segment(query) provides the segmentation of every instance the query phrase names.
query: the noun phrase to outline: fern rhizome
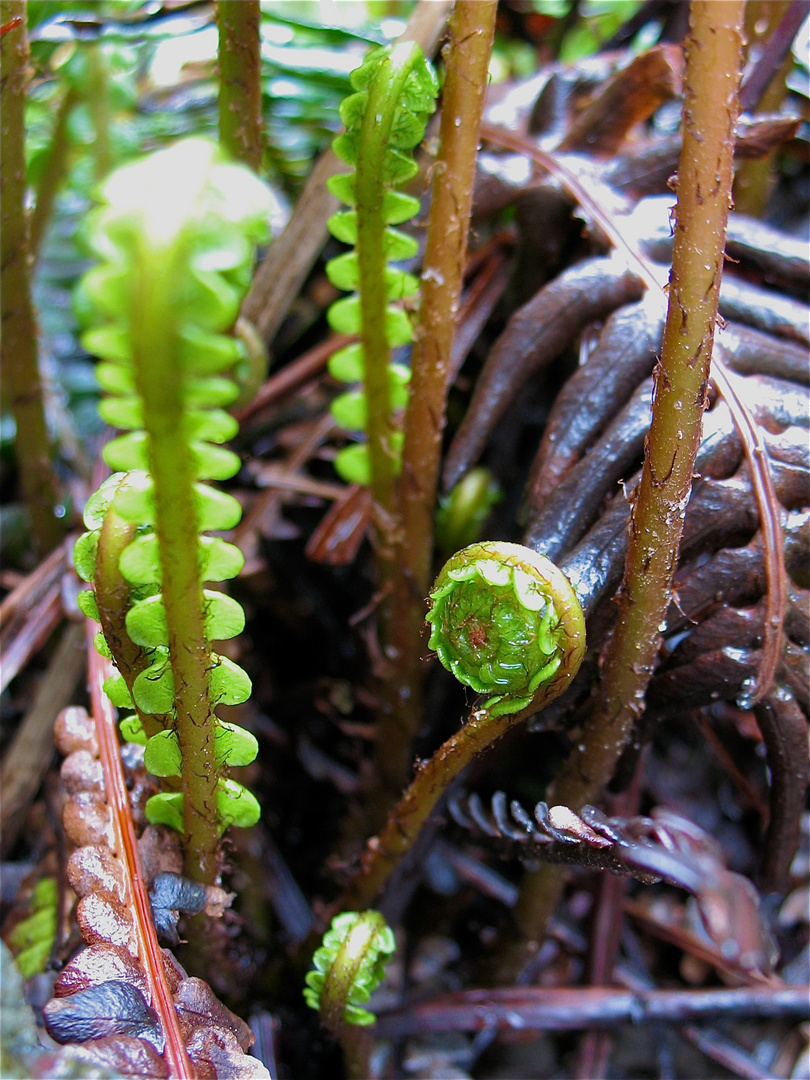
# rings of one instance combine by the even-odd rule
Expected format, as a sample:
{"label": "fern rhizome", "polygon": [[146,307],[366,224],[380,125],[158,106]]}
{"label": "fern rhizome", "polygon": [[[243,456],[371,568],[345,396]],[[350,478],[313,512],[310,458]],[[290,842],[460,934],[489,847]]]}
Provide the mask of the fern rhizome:
{"label": "fern rhizome", "polygon": [[224,162],[214,144],[193,138],[120,169],[102,186],[103,204],[88,218],[86,240],[98,263],[83,279],[77,300],[87,350],[99,357],[97,376],[107,395],[100,408],[105,421],[127,432],[107,444],[103,457],[115,472],[87,503],[84,534],[76,544],[75,562],[80,575],[94,586],[82,599],[83,612],[102,623],[97,643],[119,670],[105,687],[116,706],[135,710],[121,725],[125,738],[144,744],[146,769],[164,779],[165,790],[149,799],[145,810],[151,823],[171,826],[184,834],[187,876],[210,884],[220,873],[219,840],[227,825],[250,826],[259,818],[256,797],[226,774],[228,767],[249,764],[258,752],[254,736],[216,716],[217,705],[244,703],[251,690],[249,677],[238,665],[214,651],[212,642],[233,637],[242,631],[245,616],[238,602],[205,584],[235,577],[244,562],[239,550],[208,531],[232,529],[242,515],[238,502],[206,481],[228,479],[238,471],[239,458],[221,445],[236,434],[237,423],[224,409],[239,395],[231,372],[244,358],[244,345],[230,333],[252,273],[255,244],[265,238],[269,198],[266,188],[247,168]]}

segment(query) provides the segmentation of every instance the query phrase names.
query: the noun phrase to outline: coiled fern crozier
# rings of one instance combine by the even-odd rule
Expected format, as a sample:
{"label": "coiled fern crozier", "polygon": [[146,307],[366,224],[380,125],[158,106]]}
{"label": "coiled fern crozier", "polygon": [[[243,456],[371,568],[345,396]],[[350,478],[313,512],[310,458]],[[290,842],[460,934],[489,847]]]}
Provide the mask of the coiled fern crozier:
{"label": "coiled fern crozier", "polygon": [[480,706],[492,717],[516,714],[536,702],[545,701],[556,680],[564,687],[580,667],[585,647],[585,621],[577,595],[565,575],[544,556],[521,545],[499,541],[473,543],[447,560],[429,593],[430,609],[426,617],[431,630],[428,648],[435,650],[441,663],[463,683],[487,697]]}
{"label": "coiled fern crozier", "polygon": [[149,821],[169,825],[185,835],[187,876],[212,884],[219,876],[219,838],[227,825],[249,826],[259,818],[256,797],[227,776],[227,767],[248,764],[258,752],[255,737],[215,715],[216,705],[245,702],[252,688],[245,671],[213,650],[213,641],[235,637],[244,627],[244,612],[235,600],[204,585],[236,576],[244,561],[238,549],[207,532],[232,529],[242,516],[238,501],[206,483],[235,475],[240,459],[221,445],[236,434],[237,422],[224,410],[239,394],[230,372],[244,360],[244,345],[230,333],[251,278],[255,244],[265,238],[270,201],[264,185],[245,167],[224,163],[214,143],[191,138],[116,171],[102,187],[103,204],[88,217],[85,239],[99,263],[85,275],[77,294],[77,307],[86,326],[82,344],[100,359],[96,375],[107,396],[100,406],[103,419],[126,432],[106,445],[103,457],[115,472],[89,501],[85,513],[86,532],[76,544],[75,562],[80,575],[94,586],[82,601],[83,610],[102,624],[98,645],[115,663],[119,673],[106,686],[115,705],[135,709],[122,726],[126,738],[145,744],[145,764],[169,788],[147,801]]}
{"label": "coiled fern crozier", "polygon": [[411,152],[423,138],[427,121],[434,109],[438,86],[436,75],[417,44],[406,42],[372,52],[350,76],[355,93],[343,100],[339,112],[347,130],[333,141],[333,151],[353,172],[329,178],[328,190],[350,208],[334,214],[328,226],[338,240],[354,246],[354,250],[329,261],[326,270],[333,285],[354,295],[336,301],[328,311],[329,324],[338,332],[359,335],[360,341],[333,354],[328,369],[336,380],[357,386],[336,398],[331,411],[338,425],[351,431],[367,432],[368,442],[349,445],[338,453],[334,466],[343,479],[371,486],[375,499],[381,507],[388,508],[392,483],[400,468],[402,437],[393,416],[407,404],[409,370],[402,365],[389,363],[391,349],[412,342],[411,320],[402,303],[418,291],[417,278],[388,264],[416,256],[418,241],[391,226],[409,221],[419,210],[418,200],[396,189],[414,178],[419,169]]}

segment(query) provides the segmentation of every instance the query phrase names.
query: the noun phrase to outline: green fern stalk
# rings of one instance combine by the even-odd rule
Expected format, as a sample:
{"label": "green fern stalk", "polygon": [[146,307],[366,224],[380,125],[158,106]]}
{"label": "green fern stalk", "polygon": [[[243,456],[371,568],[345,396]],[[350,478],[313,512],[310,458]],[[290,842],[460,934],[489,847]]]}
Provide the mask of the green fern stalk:
{"label": "green fern stalk", "polygon": [[409,42],[372,52],[350,78],[356,92],[342,102],[340,110],[347,131],[335,139],[332,147],[340,160],[353,167],[354,172],[329,178],[329,190],[352,209],[334,215],[329,224],[333,235],[356,249],[331,261],[326,268],[332,283],[356,294],[333,303],[328,316],[331,326],[340,332],[360,335],[360,343],[339,351],[330,362],[330,373],[343,382],[363,382],[363,387],[344,394],[335,401],[332,412],[341,427],[367,432],[367,443],[347,447],[337,456],[336,469],[347,480],[369,484],[378,507],[390,514],[393,507],[395,477],[399,471],[402,437],[393,417],[407,402],[408,369],[389,363],[392,348],[410,343],[413,335],[410,319],[401,303],[417,291],[417,279],[389,265],[390,261],[413,257],[419,249],[416,241],[390,226],[410,220],[419,210],[419,201],[396,190],[416,175],[418,168],[410,151],[422,140],[429,115],[434,111],[438,87],[436,76],[417,45]]}
{"label": "green fern stalk", "polygon": [[[205,590],[205,583],[235,576],[242,565],[241,552],[206,531],[233,528],[242,513],[237,501],[201,481],[226,479],[238,471],[238,457],[219,445],[235,435],[236,422],[223,410],[239,393],[228,373],[245,359],[244,345],[229,333],[250,280],[254,243],[263,238],[269,206],[266,188],[243,167],[224,164],[214,144],[193,138],[117,171],[101,189],[106,204],[89,217],[87,243],[101,262],[84,277],[76,300],[88,326],[82,343],[103,360],[96,372],[108,396],[100,407],[105,420],[129,432],[107,445],[104,459],[117,472],[89,503],[84,519],[89,531],[78,541],[75,559],[80,573],[95,584],[95,597],[83,601],[84,611],[102,619],[104,642],[121,673],[107,688],[116,705],[133,704],[138,716],[124,728],[132,739],[146,743],[145,764],[155,775],[178,778],[174,790],[155,795],[146,805],[149,819],[184,832],[187,875],[210,884],[219,877],[219,838],[227,824],[250,825],[260,813],[254,796],[225,775],[225,766],[248,764],[258,749],[254,737],[216,717],[215,706],[246,701],[251,686],[243,670],[214,651],[211,642],[235,636],[245,625],[241,606],[221,592]],[[122,627],[116,603],[129,604]]]}

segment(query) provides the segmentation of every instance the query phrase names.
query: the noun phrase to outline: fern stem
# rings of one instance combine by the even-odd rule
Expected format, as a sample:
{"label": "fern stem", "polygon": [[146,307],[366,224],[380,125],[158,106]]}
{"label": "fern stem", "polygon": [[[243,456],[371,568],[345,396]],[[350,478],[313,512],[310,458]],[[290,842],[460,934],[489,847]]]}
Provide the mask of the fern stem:
{"label": "fern stem", "polygon": [[260,31],[261,14],[259,0],[217,0],[217,20],[219,35],[218,60],[220,78],[219,83],[219,137],[221,146],[236,160],[244,163],[256,172],[260,172],[264,140],[262,109]]}
{"label": "fern stem", "polygon": [[376,743],[375,774],[389,801],[400,794],[410,775],[413,738],[421,721],[422,639],[426,597],[431,578],[436,491],[450,369],[450,360],[465,263],[479,130],[497,7],[495,0],[458,0],[451,16],[451,41],[445,50],[446,76],[443,90],[439,153],[435,167],[424,263],[419,319],[412,354],[411,392],[406,415],[400,494],[401,541],[397,547],[395,583],[390,598],[382,602],[397,613],[389,622],[391,633],[388,653],[394,660],[392,676],[386,687],[385,729]]}
{"label": "fern stem", "polygon": [[52,450],[45,420],[41,379],[38,368],[37,327],[31,292],[28,223],[26,211],[25,106],[28,77],[29,48],[26,30],[27,7],[23,0],[4,0],[0,6],[2,24],[13,24],[3,35],[0,47],[3,106],[0,121],[0,156],[2,160],[2,216],[0,227],[2,249],[0,290],[2,294],[2,357],[4,402],[11,408],[16,424],[15,453],[22,494],[30,514],[34,543],[41,558],[61,541],[62,528],[54,513],[56,499],[53,479]]}
{"label": "fern stem", "polygon": [[111,135],[111,113],[109,63],[102,44],[95,43],[87,50],[88,78],[88,104],[95,132],[93,147],[94,171],[96,180],[103,180],[113,168],[114,158]]}
{"label": "fern stem", "polygon": [[[692,6],[684,97],[684,141],[678,175],[678,204],[667,319],[654,395],[652,417],[640,487],[632,518],[624,583],[620,597],[618,623],[606,652],[601,705],[589,726],[602,745],[575,754],[555,783],[555,800],[578,807],[598,793],[608,780],[642,706],[644,692],[654,666],[660,642],[660,626],[666,614],[705,409],[731,189],[733,144],[740,65],[742,0],[695,1]],[[577,797],[561,799],[557,788],[563,786]]]}
{"label": "fern stem", "polygon": [[420,596],[426,595],[431,580],[433,526],[442,432],[444,427],[451,355],[465,266],[479,132],[495,25],[497,0],[457,0],[452,16],[450,41],[444,52],[446,75],[443,89],[439,152],[435,164],[422,279],[418,326],[412,353],[411,394],[406,414],[401,501],[403,577],[409,577]]}
{"label": "fern stem", "polygon": [[[120,572],[119,561],[123,552],[135,538],[137,526],[121,517],[111,504],[106,513],[99,537],[94,579],[94,594],[105,639],[115,659],[116,666],[131,693],[136,676],[150,664],[150,657],[144,650],[133,642],[126,629],[126,615],[132,603],[132,587]],[[146,736],[151,737],[164,729],[163,719],[137,709]]]}
{"label": "fern stem", "polygon": [[401,709],[412,712],[399,670],[407,655],[397,649],[397,623],[399,615],[392,601],[396,575],[395,554],[398,500],[395,482],[398,466],[393,444],[394,428],[389,366],[391,349],[388,327],[389,306],[386,288],[386,273],[384,197],[391,186],[385,175],[383,165],[395,115],[394,103],[398,101],[415,64],[422,58],[421,48],[413,42],[401,42],[383,59],[370,85],[359,137],[354,184],[357,218],[358,291],[361,316],[360,338],[363,352],[363,378],[367,420],[366,428],[371,492],[376,511],[377,539],[375,550],[377,589],[382,600],[379,611],[379,634],[385,659],[393,662],[379,685],[380,744],[390,747],[391,757],[400,763],[396,771],[402,782],[384,783],[383,811],[378,814],[374,794],[369,804],[374,828],[391,802],[390,789],[400,792],[405,779],[412,735],[401,730]]}
{"label": "fern stem", "polygon": [[196,559],[199,537],[194,468],[182,422],[184,374],[179,360],[180,328],[176,325],[174,288],[180,289],[187,264],[182,243],[165,248],[160,261],[153,252],[139,262],[138,280],[135,285],[131,328],[137,388],[143,403],[144,427],[148,436],[150,471],[155,484],[156,526],[162,569],[162,594],[165,607],[171,661],[175,684],[176,727],[183,764],[186,875],[194,880],[213,885],[219,877],[219,838],[217,804],[217,770],[214,749],[214,718],[207,673],[211,665],[211,649],[204,632],[202,584]]}
{"label": "fern stem", "polygon": [[560,677],[545,686],[530,707],[518,713],[493,717],[485,709],[475,710],[457,733],[450,737],[417,772],[413,780],[391,813],[383,830],[370,842],[364,855],[359,873],[340,899],[338,908],[364,908],[370,905],[416,840],[419,832],[450,785],[470,763],[510,729],[543,708],[566,689],[573,676],[567,667],[560,672]]}
{"label": "fern stem", "polygon": [[[343,900],[343,907],[366,907],[413,844],[421,828],[445,791],[464,768],[512,727],[542,709],[567,689],[580,667],[585,650],[585,622],[578,599],[566,577],[548,561],[514,544],[475,544],[452,557],[439,574],[431,594],[431,647],[436,649],[443,664],[461,680],[482,693],[493,694],[429,760],[422,765],[379,836],[370,842],[359,873]],[[511,674],[512,684],[503,685]]]}
{"label": "fern stem", "polygon": [[[624,583],[619,599],[618,623],[604,654],[601,698],[578,743],[552,785],[547,800],[577,808],[596,799],[612,775],[641,709],[659,648],[660,626],[665,619],[706,403],[732,178],[732,162],[741,56],[743,0],[694,0],[691,8],[684,93],[684,139],[678,174],[678,202],[667,318],[641,483],[631,522]],[[538,941],[562,887],[562,875],[556,870],[543,868],[525,880],[516,914],[530,942]],[[510,979],[528,955],[523,948],[507,960],[502,976]]]}

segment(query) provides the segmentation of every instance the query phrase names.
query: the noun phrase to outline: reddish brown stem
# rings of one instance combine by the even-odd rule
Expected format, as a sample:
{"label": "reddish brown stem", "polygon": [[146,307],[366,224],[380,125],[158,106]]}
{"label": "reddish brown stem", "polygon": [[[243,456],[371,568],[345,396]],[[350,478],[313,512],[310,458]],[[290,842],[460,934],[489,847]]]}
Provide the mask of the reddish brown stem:
{"label": "reddish brown stem", "polygon": [[413,348],[411,393],[406,418],[399,506],[401,527],[391,591],[382,603],[396,617],[383,619],[391,638],[385,642],[385,653],[392,662],[392,676],[384,689],[383,715],[385,728],[376,744],[376,776],[386,805],[402,791],[411,769],[413,739],[421,719],[421,640],[433,555],[433,517],[454,331],[465,264],[478,136],[494,30],[496,5],[495,0],[457,0],[451,20],[451,41],[444,51],[447,73],[443,91],[439,154],[435,167],[422,284],[419,326]]}
{"label": "reddish brown stem", "polygon": [[[597,798],[611,777],[641,709],[658,652],[660,630],[666,616],[707,394],[732,178],[733,151],[742,40],[743,0],[694,0],[691,8],[684,93],[684,136],[678,176],[678,202],[668,312],[660,364],[656,370],[652,421],[646,447],[644,467],[631,520],[627,559],[616,628],[604,653],[601,697],[580,740],[549,790],[549,801],[577,808]],[[516,912],[529,941],[538,940],[563,884],[560,872],[543,870],[525,882]],[[504,976],[522,966],[526,952],[519,947],[506,962]]]}
{"label": "reddish brown stem", "polygon": [[218,61],[220,78],[219,91],[219,128],[221,145],[235,160],[243,162],[256,172],[260,171],[264,139],[262,112],[260,33],[261,14],[259,0],[217,0],[217,21],[219,33]]}

